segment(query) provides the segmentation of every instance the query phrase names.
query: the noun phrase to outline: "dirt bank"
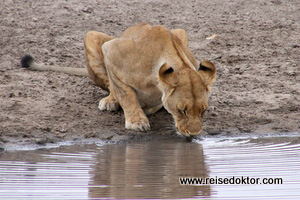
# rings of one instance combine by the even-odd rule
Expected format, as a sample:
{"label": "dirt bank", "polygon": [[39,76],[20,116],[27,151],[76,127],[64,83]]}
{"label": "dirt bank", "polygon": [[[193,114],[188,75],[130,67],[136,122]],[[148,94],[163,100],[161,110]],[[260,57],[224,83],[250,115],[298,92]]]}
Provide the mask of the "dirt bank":
{"label": "dirt bank", "polygon": [[[152,132],[141,133],[125,130],[123,113],[100,112],[97,108],[99,100],[108,94],[94,86],[91,80],[58,73],[28,71],[20,68],[20,58],[25,54],[32,54],[38,62],[71,67],[85,67],[84,58],[83,37],[87,31],[94,30],[117,36],[129,26],[143,21],[155,25],[160,24],[171,28],[183,28],[188,32],[190,48],[195,54],[198,61],[208,59],[216,64],[218,76],[212,90],[209,109],[205,117],[204,131],[210,134],[227,134],[293,132],[300,130],[300,17],[300,1],[261,0],[249,1],[212,0],[160,1],[118,1],[112,0],[104,1],[23,1],[1,0],[0,22],[0,143],[7,145],[12,144],[35,143],[39,144],[52,143],[60,141],[93,138],[116,140],[146,135],[156,137],[163,135],[173,137],[174,131],[172,119],[164,110],[150,117]],[[206,39],[214,34],[219,36],[213,39]]]}

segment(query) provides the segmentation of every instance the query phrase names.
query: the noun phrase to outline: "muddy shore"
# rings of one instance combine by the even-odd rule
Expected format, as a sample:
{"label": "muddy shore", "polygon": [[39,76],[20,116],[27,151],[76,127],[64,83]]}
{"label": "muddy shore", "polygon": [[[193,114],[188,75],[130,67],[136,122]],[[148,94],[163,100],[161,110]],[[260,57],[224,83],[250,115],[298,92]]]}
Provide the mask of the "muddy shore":
{"label": "muddy shore", "polygon": [[[0,18],[0,146],[7,146],[11,144],[42,144],[85,139],[129,140],[135,138],[176,137],[173,121],[165,109],[149,117],[152,130],[145,133],[125,130],[123,112],[100,112],[97,107],[99,100],[108,94],[94,85],[90,79],[51,72],[37,72],[20,69],[20,60],[23,55],[30,54],[39,62],[70,67],[85,67],[83,40],[85,33],[91,30],[101,31],[111,35],[117,36],[129,26],[141,22],[147,22],[153,25],[164,25],[170,29],[183,27],[189,35],[189,46],[199,62],[205,59],[211,60],[217,66],[217,79],[212,88],[209,108],[204,120],[204,134],[217,135],[231,135],[300,132],[300,27],[300,2],[275,0],[235,1],[202,0],[170,1],[121,1],[109,0],[104,2],[95,0],[85,1],[23,1],[1,0]],[[210,39],[213,34],[218,36]]]}

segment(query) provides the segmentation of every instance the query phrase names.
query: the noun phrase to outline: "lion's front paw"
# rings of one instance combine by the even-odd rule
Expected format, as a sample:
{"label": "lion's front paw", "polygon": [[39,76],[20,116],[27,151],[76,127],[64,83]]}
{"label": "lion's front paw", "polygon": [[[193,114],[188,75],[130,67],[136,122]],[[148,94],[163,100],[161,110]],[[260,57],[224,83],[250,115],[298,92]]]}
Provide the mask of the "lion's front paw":
{"label": "lion's front paw", "polygon": [[125,126],[126,129],[130,129],[140,131],[146,131],[150,130],[150,125],[147,117],[145,116],[143,117],[126,119]]}
{"label": "lion's front paw", "polygon": [[107,96],[109,97],[106,97],[100,100],[98,107],[101,110],[116,111],[117,111],[119,107],[119,103],[113,98],[110,97],[112,96]]}

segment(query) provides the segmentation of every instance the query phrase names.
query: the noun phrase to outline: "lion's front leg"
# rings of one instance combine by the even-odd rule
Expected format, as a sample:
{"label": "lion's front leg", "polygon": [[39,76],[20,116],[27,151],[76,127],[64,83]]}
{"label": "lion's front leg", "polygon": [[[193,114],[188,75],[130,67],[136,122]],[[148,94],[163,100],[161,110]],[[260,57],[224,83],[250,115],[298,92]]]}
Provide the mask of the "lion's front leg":
{"label": "lion's front leg", "polygon": [[115,97],[114,96],[112,92],[110,92],[110,95],[106,97],[101,99],[99,103],[98,107],[100,110],[117,111],[119,108],[119,104]]}
{"label": "lion's front leg", "polygon": [[116,88],[113,86],[118,100],[124,112],[125,116],[125,128],[134,130],[145,131],[150,130],[150,125],[148,119],[145,114],[139,103],[135,92],[130,87],[123,84],[122,88],[119,86]]}
{"label": "lion's front leg", "polygon": [[125,108],[127,109],[123,109],[125,114],[125,128],[128,129],[143,131],[145,131],[150,130],[150,126],[149,121],[142,109],[141,109],[137,111],[133,111],[136,109],[132,108],[129,108],[131,109]]}
{"label": "lion's front leg", "polygon": [[111,92],[119,103],[123,110],[125,115],[125,128],[128,129],[136,130],[141,131],[145,131],[150,130],[150,126],[149,121],[140,105],[136,94],[134,90],[129,86],[125,84],[118,78],[108,69],[109,84],[110,84],[109,88]]}

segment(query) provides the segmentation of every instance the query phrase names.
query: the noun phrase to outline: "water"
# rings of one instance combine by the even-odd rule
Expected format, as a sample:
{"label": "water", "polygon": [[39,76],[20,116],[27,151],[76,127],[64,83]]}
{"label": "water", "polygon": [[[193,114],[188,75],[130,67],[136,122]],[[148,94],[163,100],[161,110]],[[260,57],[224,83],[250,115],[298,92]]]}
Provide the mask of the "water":
{"label": "water", "polygon": [[[15,199],[73,199],[135,199],[139,198],[196,199],[264,199],[300,199],[300,137],[295,137],[265,138],[207,138],[189,143],[182,140],[165,140],[116,144],[93,144],[62,146],[57,148],[28,151],[10,151],[0,154],[0,199],[6,200]],[[233,176],[237,177],[270,178],[282,178],[284,184],[272,185],[253,184],[236,185],[208,185],[184,186],[179,184],[179,177],[194,177],[229,178]]]}

